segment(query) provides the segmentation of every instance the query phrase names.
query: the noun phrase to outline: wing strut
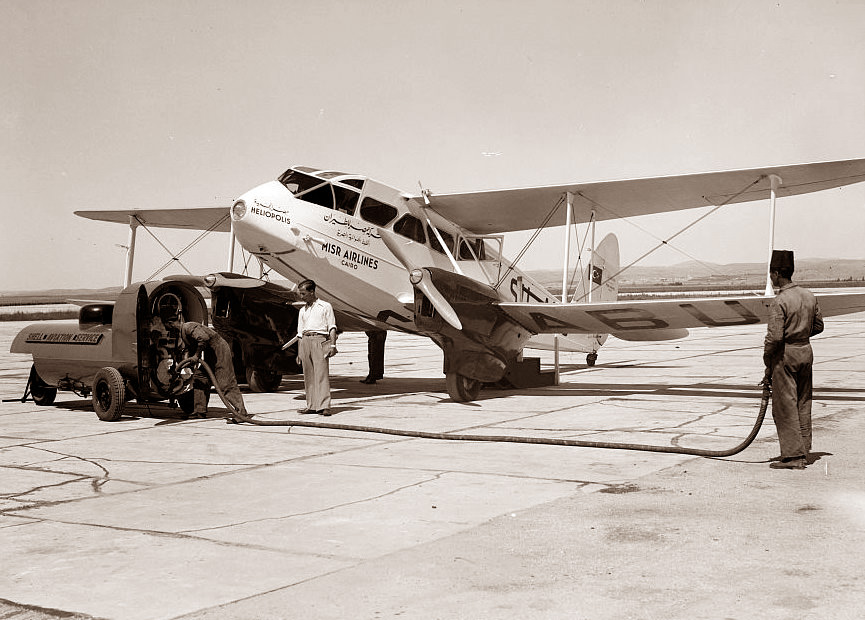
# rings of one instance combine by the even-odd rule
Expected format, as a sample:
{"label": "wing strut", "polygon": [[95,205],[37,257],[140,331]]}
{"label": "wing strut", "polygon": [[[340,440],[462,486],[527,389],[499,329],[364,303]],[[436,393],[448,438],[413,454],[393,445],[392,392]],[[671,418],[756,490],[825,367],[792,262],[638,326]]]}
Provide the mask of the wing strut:
{"label": "wing strut", "polygon": [[230,222],[229,244],[228,261],[227,271],[233,273],[234,264],[236,239],[235,234],[235,223],[233,217]]}
{"label": "wing strut", "polygon": [[141,224],[135,215],[129,215],[129,234],[127,248],[127,254],[124,275],[124,280],[123,284],[124,288],[128,287],[131,283],[134,263],[134,258],[137,227]]}
{"label": "wing strut", "polygon": [[769,175],[770,185],[770,205],[769,228],[767,270],[767,279],[765,292],[765,296],[772,297],[774,294],[770,273],[771,258],[774,248],[774,238],[776,215],[776,195],[778,187],[783,183],[782,179],[776,174]]}

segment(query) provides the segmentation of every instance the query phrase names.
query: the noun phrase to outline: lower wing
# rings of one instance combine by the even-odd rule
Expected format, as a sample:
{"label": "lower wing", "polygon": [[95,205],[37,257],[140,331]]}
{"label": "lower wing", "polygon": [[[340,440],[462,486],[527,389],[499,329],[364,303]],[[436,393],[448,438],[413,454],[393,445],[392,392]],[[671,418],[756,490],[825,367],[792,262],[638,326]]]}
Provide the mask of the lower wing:
{"label": "lower wing", "polygon": [[[497,305],[511,318],[536,333],[583,334],[608,333],[625,340],[665,340],[685,336],[687,328],[735,326],[766,322],[772,298],[753,296],[739,296],[670,300],[647,300],[581,304],[548,304],[504,302]],[[816,295],[823,317],[865,312],[865,292],[853,293],[837,293]]]}

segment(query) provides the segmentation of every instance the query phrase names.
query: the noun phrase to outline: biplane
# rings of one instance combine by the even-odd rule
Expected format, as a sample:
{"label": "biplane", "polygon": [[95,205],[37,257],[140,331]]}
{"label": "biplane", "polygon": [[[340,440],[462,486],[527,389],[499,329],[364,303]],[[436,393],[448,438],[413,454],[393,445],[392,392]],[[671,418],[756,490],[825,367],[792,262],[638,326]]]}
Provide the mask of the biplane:
{"label": "biplane", "polygon": [[[80,216],[95,220],[125,223],[130,226],[126,284],[131,281],[136,229],[141,226],[230,232],[229,273],[233,270],[235,240],[265,268],[295,282],[308,278],[316,280],[319,296],[333,304],[340,330],[396,330],[429,336],[441,349],[448,394],[456,401],[472,401],[483,384],[500,381],[515,373],[526,347],[585,352],[591,365],[608,335],[626,340],[649,341],[682,338],[693,327],[720,327],[765,322],[772,293],[770,282],[764,295],[633,301],[618,301],[619,247],[613,234],[594,244],[596,221],[755,201],[769,201],[770,212],[768,256],[772,253],[776,198],[840,187],[865,180],[865,159],[850,160],[671,176],[460,193],[405,192],[362,175],[308,167],[291,167],[275,179],[243,193],[231,206],[214,208],[75,211]],[[558,297],[503,255],[503,234],[563,225],[565,232],[562,294]],[[824,317],[865,311],[865,293],[834,293],[818,295]],[[581,224],[592,234],[586,260],[578,266],[579,282],[568,284],[570,228]],[[219,282],[249,291],[266,284],[261,278],[232,276]],[[259,359],[245,362],[262,370],[260,385],[272,385],[278,372],[265,369]]]}

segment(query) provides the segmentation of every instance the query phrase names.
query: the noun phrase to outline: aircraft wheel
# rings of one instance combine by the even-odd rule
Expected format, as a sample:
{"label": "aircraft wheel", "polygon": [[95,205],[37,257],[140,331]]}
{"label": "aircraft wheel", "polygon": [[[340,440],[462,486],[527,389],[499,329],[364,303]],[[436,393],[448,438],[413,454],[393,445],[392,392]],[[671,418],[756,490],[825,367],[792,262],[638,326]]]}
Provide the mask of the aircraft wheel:
{"label": "aircraft wheel", "polygon": [[448,393],[452,399],[457,402],[466,402],[475,400],[480,392],[481,382],[477,380],[466,377],[457,373],[448,373],[446,376],[446,384]]}
{"label": "aircraft wheel", "polygon": [[246,368],[246,378],[250,389],[254,392],[274,392],[278,390],[282,380],[282,374],[270,372],[257,369]]}
{"label": "aircraft wheel", "polygon": [[598,358],[598,354],[596,353],[589,353],[586,358],[586,362],[588,366],[594,366]]}
{"label": "aircraft wheel", "polygon": [[110,367],[104,367],[98,371],[94,379],[92,390],[92,401],[95,412],[101,421],[118,421],[122,415],[125,403],[125,381],[117,369]]}
{"label": "aircraft wheel", "polygon": [[50,406],[55,400],[57,392],[56,388],[49,385],[42,380],[36,372],[35,366],[31,369],[30,386],[30,393],[35,404],[41,406]]}

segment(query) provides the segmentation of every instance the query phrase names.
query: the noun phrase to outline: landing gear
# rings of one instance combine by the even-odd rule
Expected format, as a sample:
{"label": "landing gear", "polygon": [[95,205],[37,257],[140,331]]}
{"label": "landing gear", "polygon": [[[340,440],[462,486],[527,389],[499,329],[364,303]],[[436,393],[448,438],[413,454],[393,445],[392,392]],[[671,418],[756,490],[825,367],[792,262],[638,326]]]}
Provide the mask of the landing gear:
{"label": "landing gear", "polygon": [[282,380],[282,375],[278,373],[258,369],[254,369],[247,367],[245,372],[248,385],[253,392],[274,392],[278,390]]}
{"label": "landing gear", "polygon": [[122,415],[125,404],[125,382],[119,371],[112,367],[104,367],[97,372],[92,387],[92,401],[95,412],[101,421],[118,421]]}
{"label": "landing gear", "polygon": [[452,400],[459,402],[466,402],[475,400],[479,394],[481,387],[481,382],[456,373],[448,373],[446,376],[447,391]]}
{"label": "landing gear", "polygon": [[586,362],[588,366],[593,366],[595,365],[598,358],[598,354],[596,353],[589,353],[586,357]]}

